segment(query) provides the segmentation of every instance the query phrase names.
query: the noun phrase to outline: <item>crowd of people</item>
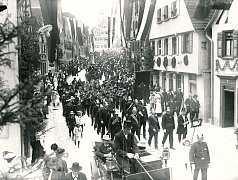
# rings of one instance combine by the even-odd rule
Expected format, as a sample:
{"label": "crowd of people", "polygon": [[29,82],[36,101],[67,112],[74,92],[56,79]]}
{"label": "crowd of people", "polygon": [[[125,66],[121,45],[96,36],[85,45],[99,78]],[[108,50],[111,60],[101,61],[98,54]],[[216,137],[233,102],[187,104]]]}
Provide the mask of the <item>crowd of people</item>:
{"label": "crowd of people", "polygon": [[[103,145],[97,150],[96,154],[103,159],[104,163],[106,158],[116,153],[117,159],[119,163],[130,162],[130,172],[138,172],[139,170],[136,159],[139,158],[137,142],[145,139],[150,147],[154,137],[154,148],[159,149],[158,135],[161,129],[164,133],[161,144],[163,148],[168,136],[170,149],[175,150],[173,140],[173,133],[176,127],[176,133],[178,136],[178,142],[180,143],[185,141],[191,143],[186,137],[189,125],[191,127],[193,119],[199,117],[199,111],[200,105],[196,95],[190,95],[185,100],[180,88],[173,92],[170,90],[167,92],[159,87],[152,88],[151,94],[149,99],[150,105],[149,112],[147,109],[147,99],[136,99],[133,92],[135,80],[133,74],[127,72],[121,60],[117,55],[115,56],[105,53],[103,58],[97,61],[97,64],[85,63],[79,63],[75,65],[70,64],[56,74],[53,74],[50,70],[44,82],[45,86],[46,105],[44,113],[45,117],[48,112],[48,106],[52,103],[53,108],[57,108],[62,102],[63,113],[68,131],[69,136],[74,142],[77,147],[80,148],[80,142],[83,137],[85,122],[84,116],[88,116],[91,120],[90,124],[103,141]],[[51,169],[51,180],[60,179],[59,177],[65,177],[68,171],[67,164],[61,159],[64,149],[56,147],[53,144],[52,148],[57,158],[56,162],[61,164],[56,167],[51,157],[49,164],[46,159],[47,170]],[[72,81],[68,83],[68,76],[76,76],[82,69],[86,69],[86,82],[74,77]],[[77,171],[70,176],[76,175],[82,169],[76,162],[71,167]],[[113,141],[113,145],[108,146],[108,141]],[[35,161],[39,157],[33,157]],[[177,117],[177,123],[174,121]],[[148,131],[149,137],[146,137]]]}

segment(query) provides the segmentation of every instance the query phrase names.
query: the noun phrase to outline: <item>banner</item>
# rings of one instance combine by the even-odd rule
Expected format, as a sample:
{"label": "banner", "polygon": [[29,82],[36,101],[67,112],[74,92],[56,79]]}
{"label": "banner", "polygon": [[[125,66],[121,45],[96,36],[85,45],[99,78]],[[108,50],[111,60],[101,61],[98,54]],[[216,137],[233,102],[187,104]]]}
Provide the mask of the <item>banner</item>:
{"label": "banner", "polygon": [[137,71],[139,72],[134,72],[136,73],[135,78],[134,96],[134,98],[141,99],[148,99],[150,95],[149,85],[150,83],[150,75],[151,71]]}

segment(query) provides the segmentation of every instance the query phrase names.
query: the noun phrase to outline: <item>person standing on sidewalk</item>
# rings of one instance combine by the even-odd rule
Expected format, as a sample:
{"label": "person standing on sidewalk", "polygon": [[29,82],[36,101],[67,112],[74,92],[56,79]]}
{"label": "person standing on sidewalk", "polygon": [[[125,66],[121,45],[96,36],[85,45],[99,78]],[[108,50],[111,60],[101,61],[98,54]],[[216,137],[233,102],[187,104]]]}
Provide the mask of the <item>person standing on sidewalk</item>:
{"label": "person standing on sidewalk", "polygon": [[163,147],[166,140],[169,135],[169,139],[170,149],[176,150],[175,149],[173,146],[173,131],[175,128],[174,117],[171,113],[171,111],[170,107],[167,107],[166,112],[162,117],[162,127],[165,132],[164,131],[164,136],[162,141],[162,145]]}
{"label": "person standing on sidewalk", "polygon": [[148,119],[149,127],[148,131],[149,133],[148,145],[151,146],[151,141],[154,136],[154,145],[155,149],[158,149],[158,132],[160,131],[160,127],[159,123],[158,118],[153,108],[151,110],[151,114]]}
{"label": "person standing on sidewalk", "polygon": [[195,167],[193,176],[193,180],[197,180],[199,172],[201,169],[202,176],[202,180],[207,180],[207,171],[210,161],[210,156],[208,147],[207,143],[203,141],[204,139],[203,134],[198,134],[197,137],[198,141],[192,144],[189,154],[190,163],[193,164],[195,164]]}

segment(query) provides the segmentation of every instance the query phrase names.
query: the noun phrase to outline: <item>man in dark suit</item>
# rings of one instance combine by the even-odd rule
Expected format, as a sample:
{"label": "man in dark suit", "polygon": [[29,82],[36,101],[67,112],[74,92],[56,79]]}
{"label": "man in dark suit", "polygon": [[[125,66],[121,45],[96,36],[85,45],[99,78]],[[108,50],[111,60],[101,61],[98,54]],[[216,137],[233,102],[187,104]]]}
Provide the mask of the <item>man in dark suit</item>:
{"label": "man in dark suit", "polygon": [[155,149],[158,149],[158,132],[160,131],[160,127],[157,115],[152,107],[151,112],[151,114],[148,119],[149,126],[148,130],[149,134],[148,145],[151,146],[151,141],[154,136],[154,145]]}
{"label": "man in dark suit", "polygon": [[108,128],[108,124],[110,117],[110,113],[108,109],[107,108],[108,103],[106,101],[103,106],[102,103],[99,109],[99,113],[98,116],[99,114],[98,124],[99,122],[98,126],[99,124],[98,128],[100,128],[97,130],[101,130],[101,138],[102,138],[106,131],[107,126]]}
{"label": "man in dark suit", "polygon": [[136,140],[133,134],[130,132],[132,127],[131,121],[127,120],[126,120],[123,125],[123,129],[118,133],[115,136],[114,140],[114,144],[116,151],[116,158],[119,164],[124,170],[128,168],[129,166],[131,174],[132,173],[135,173],[140,171],[140,166],[137,162],[136,160],[139,158],[139,149],[137,145]]}
{"label": "man in dark suit", "polygon": [[132,125],[131,133],[134,135],[135,133],[138,137],[140,141],[140,122],[137,111],[136,107],[133,107],[132,112],[132,114],[128,116],[127,115],[127,120],[131,121]]}
{"label": "man in dark suit", "polygon": [[75,162],[71,165],[73,166],[70,168],[72,172],[66,174],[65,179],[66,180],[87,180],[87,178],[85,174],[79,171],[83,170],[82,169],[82,167],[78,164],[80,163]]}
{"label": "man in dark suit", "polygon": [[171,109],[168,107],[167,106],[166,112],[162,117],[162,127],[165,132],[164,131],[164,136],[162,142],[163,147],[166,140],[169,135],[169,139],[170,149],[176,150],[175,149],[173,146],[173,131],[175,128],[174,118],[172,114],[171,113]]}
{"label": "man in dark suit", "polygon": [[201,170],[202,176],[202,180],[207,180],[207,169],[209,165],[210,161],[210,156],[208,147],[207,143],[202,140],[204,140],[203,135],[204,134],[198,134],[197,137],[198,141],[192,144],[189,154],[190,163],[193,164],[195,164],[195,167],[193,176],[193,180],[197,180],[200,169]]}

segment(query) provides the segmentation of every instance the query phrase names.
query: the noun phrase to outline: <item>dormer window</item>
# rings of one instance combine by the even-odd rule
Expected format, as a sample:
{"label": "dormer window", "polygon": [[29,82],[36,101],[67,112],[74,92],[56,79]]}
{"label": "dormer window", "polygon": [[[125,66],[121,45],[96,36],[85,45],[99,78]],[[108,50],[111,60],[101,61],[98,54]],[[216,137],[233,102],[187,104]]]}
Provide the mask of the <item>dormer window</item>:
{"label": "dormer window", "polygon": [[164,7],[164,12],[163,17],[164,15],[164,20],[167,20],[168,18],[168,5]]}
{"label": "dormer window", "polygon": [[157,12],[157,23],[160,23],[162,21],[161,14],[161,9],[158,9]]}
{"label": "dormer window", "polygon": [[177,12],[177,1],[174,1],[171,5],[171,17],[176,17],[178,13]]}

